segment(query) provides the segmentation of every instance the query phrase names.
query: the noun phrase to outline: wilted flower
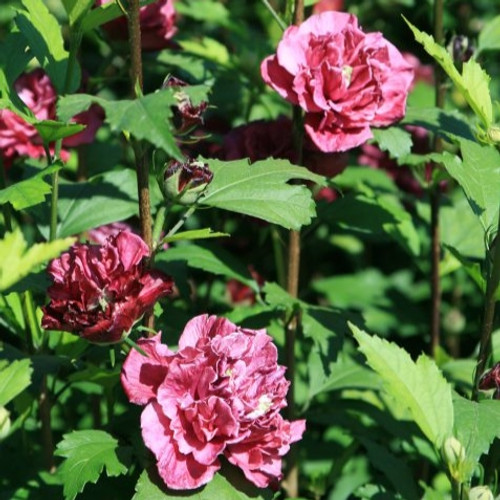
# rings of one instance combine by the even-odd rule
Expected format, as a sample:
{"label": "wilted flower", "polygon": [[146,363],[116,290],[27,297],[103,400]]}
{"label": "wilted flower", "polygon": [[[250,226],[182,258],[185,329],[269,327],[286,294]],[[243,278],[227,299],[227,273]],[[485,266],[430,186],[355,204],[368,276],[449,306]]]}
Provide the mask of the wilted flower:
{"label": "wilted flower", "polygon": [[180,337],[178,352],[170,351],[160,340],[160,334],[152,338],[139,340],[139,346],[148,355],[146,357],[132,349],[123,365],[122,384],[131,402],[146,406],[141,417],[142,436],[146,445],[156,457],[158,472],[168,487],[175,489],[193,489],[209,482],[220,467],[219,457],[223,456],[231,463],[241,468],[248,479],[259,487],[265,487],[280,478],[282,457],[288,452],[290,444],[300,439],[305,429],[305,420],[290,422],[282,418],[278,411],[286,405],[286,394],[289,385],[284,376],[285,368],[277,364],[277,351],[271,339],[264,330],[243,329],[222,318],[202,314],[189,321]]}
{"label": "wilted flower", "polygon": [[167,200],[172,200],[178,203],[187,204],[194,204],[209,183],[210,183],[213,177],[213,172],[209,169],[208,164],[194,160],[188,159],[184,162],[180,162],[176,160],[171,161],[166,165],[160,180],[160,186],[164,195]]}
{"label": "wilted flower", "polygon": [[[13,112],[5,109],[0,111],[0,151],[6,166],[10,166],[16,158],[21,157],[42,158],[45,154],[42,141],[35,127]],[[56,116],[55,108],[57,97],[56,91],[47,74],[39,68],[22,75],[15,82],[14,87],[20,98],[39,120],[54,120]],[[87,125],[86,129],[63,140],[63,146],[73,147],[93,141],[97,128],[101,125],[103,117],[101,107],[93,106],[88,110],[75,116],[73,121]],[[63,160],[68,160],[68,151],[62,150],[60,154]]]}
{"label": "wilted flower", "polygon": [[[168,47],[171,39],[177,31],[175,24],[176,20],[176,13],[173,0],[159,0],[140,8],[141,45],[143,50],[159,50]],[[122,16],[102,25],[111,37],[121,40],[126,40],[128,37],[128,30],[126,18]],[[99,6],[108,3],[113,0],[96,0],[96,5]]]}
{"label": "wilted flower", "polygon": [[117,342],[127,335],[135,322],[161,297],[171,292],[173,284],[171,278],[158,271],[145,269],[143,259],[149,255],[149,249],[140,236],[124,231],[112,236],[102,245],[75,244],[66,252],[49,264],[48,271],[54,282],[48,289],[50,303],[43,308],[42,328],[69,331],[95,343],[105,344]]}
{"label": "wilted flower", "polygon": [[305,110],[305,130],[319,149],[326,152],[344,151],[359,145],[372,137],[371,126],[386,126],[404,117],[407,95],[413,79],[413,71],[396,47],[382,37],[381,33],[365,33],[359,29],[356,17],[346,13],[327,11],[312,16],[299,26],[291,26],[285,31],[276,53],[262,61],[261,70],[264,81],[286,99]]}
{"label": "wilted flower", "polygon": [[479,390],[487,390],[496,389],[492,398],[500,400],[500,362],[497,362],[493,367],[482,376],[479,382]]}
{"label": "wilted flower", "polygon": [[[192,129],[196,125],[202,124],[203,120],[202,116],[208,105],[208,101],[202,101],[195,105],[187,94],[180,89],[176,92],[175,96],[178,102],[176,113],[176,117],[180,122],[178,127],[178,133],[184,133]],[[163,84],[162,88],[175,87],[189,87],[188,83],[182,80],[172,76],[169,76]]]}

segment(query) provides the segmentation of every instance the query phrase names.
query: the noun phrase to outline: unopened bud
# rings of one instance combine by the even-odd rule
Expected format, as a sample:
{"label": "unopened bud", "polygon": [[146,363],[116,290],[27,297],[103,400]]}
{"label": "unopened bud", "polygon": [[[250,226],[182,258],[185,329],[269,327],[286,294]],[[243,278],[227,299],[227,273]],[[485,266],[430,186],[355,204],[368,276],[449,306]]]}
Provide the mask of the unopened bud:
{"label": "unopened bud", "polygon": [[465,458],[465,450],[463,446],[458,439],[453,436],[446,439],[443,446],[443,455],[446,462],[449,468],[451,474],[455,479],[459,479],[461,466]]}
{"label": "unopened bud", "polygon": [[493,494],[490,489],[486,486],[477,486],[470,489],[468,498],[470,499],[468,500],[494,500],[494,498]]}
{"label": "unopened bud", "polygon": [[160,184],[163,193],[166,199],[172,201],[188,205],[195,203],[208,184],[212,181],[213,174],[206,163],[189,159],[184,162],[173,160],[166,164]]}
{"label": "unopened bud", "polygon": [[448,49],[451,52],[454,62],[460,64],[467,62],[472,56],[475,48],[468,38],[462,35],[455,35],[451,40]]}
{"label": "unopened bud", "polygon": [[500,144],[500,127],[498,126],[491,126],[487,131],[487,136],[490,141],[497,144]]}
{"label": "unopened bud", "polygon": [[478,388],[481,390],[487,390],[496,389],[492,398],[500,400],[500,363],[498,361],[492,369],[484,373],[479,381]]}
{"label": "unopened bud", "polygon": [[0,405],[0,441],[1,441],[6,437],[7,437],[10,431],[11,425],[10,414],[8,410],[4,407]]}
{"label": "unopened bud", "polygon": [[177,109],[175,115],[177,122],[178,133],[186,133],[196,125],[203,123],[202,116],[208,105],[207,101],[201,101],[198,103],[193,103],[191,99],[186,92],[182,91],[182,87],[189,87],[188,83],[178,78],[172,76],[168,76],[163,83],[162,88],[166,88],[175,87],[180,88],[174,95],[177,101]]}

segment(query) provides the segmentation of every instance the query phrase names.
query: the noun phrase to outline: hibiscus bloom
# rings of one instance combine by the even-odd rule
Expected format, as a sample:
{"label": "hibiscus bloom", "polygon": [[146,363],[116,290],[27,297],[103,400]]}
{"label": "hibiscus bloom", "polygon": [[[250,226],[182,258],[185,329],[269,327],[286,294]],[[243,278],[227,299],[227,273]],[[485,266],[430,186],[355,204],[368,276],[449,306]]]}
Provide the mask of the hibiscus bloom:
{"label": "hibiscus bloom", "polygon": [[413,70],[398,50],[379,33],[364,33],[358,26],[357,18],[353,15],[341,12],[327,11],[312,16],[299,26],[289,26],[279,43],[276,54],[268,57],[262,62],[261,71],[264,81],[286,99],[305,110],[305,131],[320,150],[327,152],[344,151],[359,145],[372,137],[371,126],[386,126],[404,117],[407,95],[413,80]]}
{"label": "hibiscus bloom", "polygon": [[105,344],[118,342],[129,333],[134,323],[161,297],[171,293],[173,284],[171,278],[158,271],[145,269],[144,260],[149,254],[149,249],[140,237],[130,232],[123,231],[109,237],[103,245],[76,244],[48,265],[48,271],[54,282],[48,289],[48,294],[51,300],[43,309],[42,327],[46,329],[70,331],[94,343]]}
{"label": "hibiscus bloom", "polygon": [[248,480],[260,487],[265,487],[281,478],[281,463],[291,444],[301,438],[305,428],[305,420],[290,422],[282,418],[279,412],[286,404],[286,394],[289,385],[284,376],[285,368],[277,364],[277,349],[264,330],[243,329],[222,318],[202,314],[189,321],[180,337],[178,351],[174,352],[161,342],[159,334],[152,338],[139,340],[138,344],[147,357],[134,350],[130,352],[124,364],[121,378],[124,389],[130,401],[145,407],[141,417],[142,436],[146,445],[156,457],[158,472],[168,487],[175,489],[193,489],[208,483],[221,466],[219,457],[224,456],[231,463],[241,468]]}

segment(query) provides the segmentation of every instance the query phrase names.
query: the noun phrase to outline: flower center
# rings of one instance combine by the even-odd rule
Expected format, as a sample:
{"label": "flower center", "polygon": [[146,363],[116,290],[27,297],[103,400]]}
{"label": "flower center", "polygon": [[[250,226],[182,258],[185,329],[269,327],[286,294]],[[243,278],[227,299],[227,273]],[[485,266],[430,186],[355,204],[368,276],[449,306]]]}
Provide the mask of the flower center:
{"label": "flower center", "polygon": [[258,404],[256,409],[248,414],[247,417],[253,419],[257,418],[265,414],[269,409],[272,405],[272,400],[266,393],[259,398]]}
{"label": "flower center", "polygon": [[353,68],[352,67],[348,65],[344,65],[342,68],[342,75],[347,87],[349,87],[351,82],[351,78],[353,70]]}

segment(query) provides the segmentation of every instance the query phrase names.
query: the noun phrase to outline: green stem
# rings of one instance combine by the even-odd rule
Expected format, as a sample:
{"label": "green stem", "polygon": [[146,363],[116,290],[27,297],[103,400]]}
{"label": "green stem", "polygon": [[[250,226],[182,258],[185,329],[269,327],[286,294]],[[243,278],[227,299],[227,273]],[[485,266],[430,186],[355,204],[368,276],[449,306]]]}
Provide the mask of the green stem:
{"label": "green stem", "polygon": [[268,0],[261,0],[264,5],[268,9],[272,16],[283,31],[287,28],[287,26],[276,11],[269,2]]}
{"label": "green stem", "polygon": [[164,227],[166,219],[166,206],[161,206],[158,210],[155,220],[153,230],[153,244],[156,249],[160,245],[160,241],[161,233]]}
{"label": "green stem", "polygon": [[[434,358],[440,343],[440,328],[441,288],[439,269],[441,256],[439,218],[440,200],[440,190],[439,183],[434,183],[430,191],[431,225],[431,319],[430,323],[431,337],[431,354]],[[434,38],[438,44],[442,44],[444,40],[443,19],[443,0],[434,0]],[[444,107],[446,89],[444,85],[444,75],[442,70],[436,63],[435,68],[435,104],[438,109]],[[441,138],[436,135],[434,141],[434,151],[439,153],[443,151],[443,146]],[[434,168],[440,168],[439,164],[434,164]]]}
{"label": "green stem", "polygon": [[42,339],[43,337],[37,320],[35,307],[32,294],[30,290],[28,290],[23,293],[22,299],[23,313],[27,327],[27,331],[29,342],[29,349],[33,351],[39,350],[42,344]]}
{"label": "green stem", "polygon": [[477,401],[478,397],[478,385],[481,377],[486,368],[492,350],[491,339],[495,314],[496,302],[496,296],[500,281],[500,209],[499,212],[499,219],[496,236],[493,240],[491,253],[486,255],[487,260],[491,256],[491,268],[487,281],[485,303],[481,332],[480,347],[475,375],[472,399]]}
{"label": "green stem", "polygon": [[278,228],[272,224],[271,229],[271,234],[276,272],[278,284],[283,288],[287,287],[286,286],[286,273],[283,254],[281,237]]}
{"label": "green stem", "polygon": [[186,221],[195,211],[198,208],[196,204],[193,204],[185,213],[182,217],[173,227],[166,235],[166,237],[168,237],[172,236],[177,233],[179,229],[183,226]]}

